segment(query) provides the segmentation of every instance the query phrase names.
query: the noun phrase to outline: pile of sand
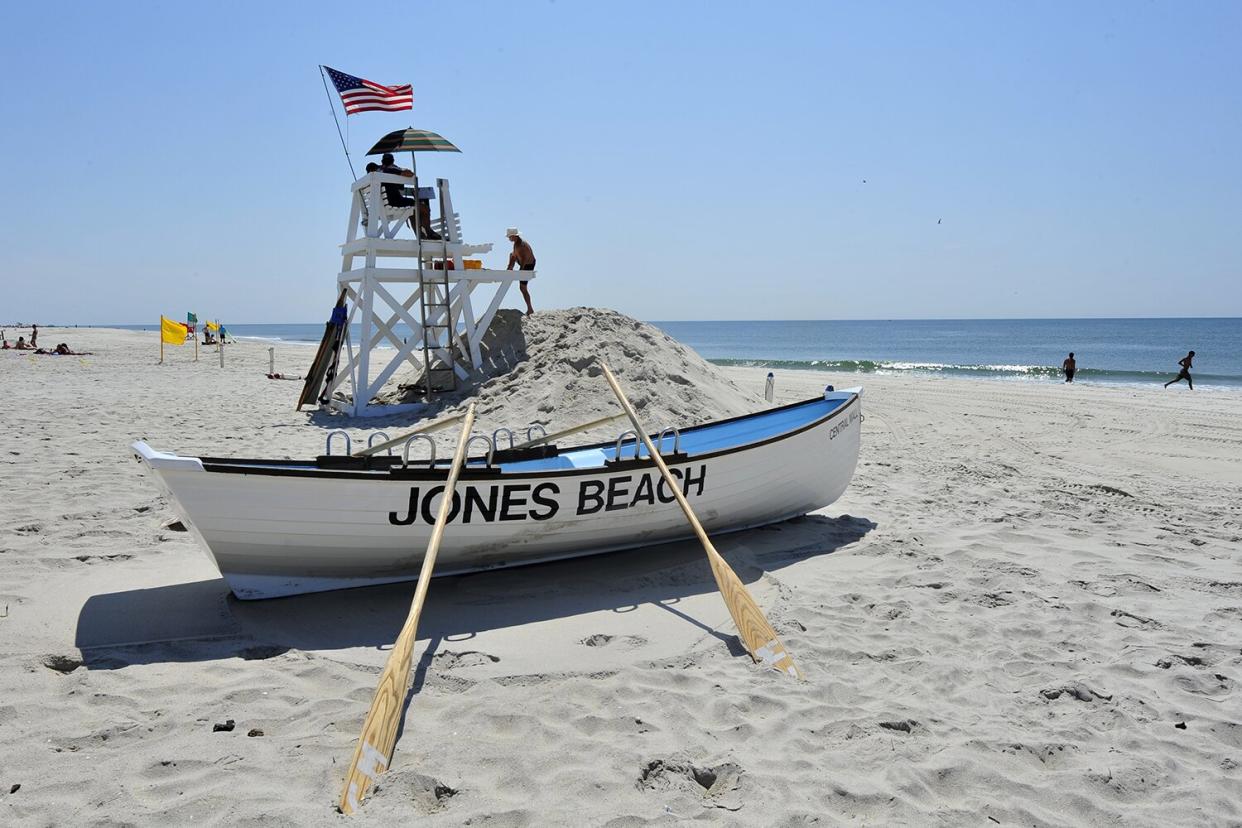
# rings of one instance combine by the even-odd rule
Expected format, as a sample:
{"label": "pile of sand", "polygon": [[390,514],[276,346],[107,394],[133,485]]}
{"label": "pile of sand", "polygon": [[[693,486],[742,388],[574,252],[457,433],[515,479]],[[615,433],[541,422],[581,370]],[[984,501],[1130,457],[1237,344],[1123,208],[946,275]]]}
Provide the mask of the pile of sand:
{"label": "pile of sand", "polygon": [[[747,391],[695,353],[655,327],[608,309],[580,308],[542,312],[528,318],[515,310],[501,310],[480,345],[485,357],[484,370],[458,391],[435,396],[422,417],[433,417],[456,410],[472,399],[477,405],[477,415],[482,422],[523,431],[529,424],[541,424],[550,432],[621,411],[603,375],[598,360],[607,360],[649,430],[675,425],[681,427],[709,420],[753,412],[765,406],[760,387]],[[382,393],[378,399],[386,403],[422,401],[421,372],[410,369],[394,378],[395,390]],[[595,431],[610,437],[629,426],[611,424]]]}

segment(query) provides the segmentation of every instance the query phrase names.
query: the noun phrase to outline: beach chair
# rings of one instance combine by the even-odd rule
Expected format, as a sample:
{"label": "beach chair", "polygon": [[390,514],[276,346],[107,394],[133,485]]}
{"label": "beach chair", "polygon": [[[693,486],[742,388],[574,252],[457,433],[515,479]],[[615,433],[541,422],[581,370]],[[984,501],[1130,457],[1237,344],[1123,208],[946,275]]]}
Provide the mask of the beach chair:
{"label": "beach chair", "polygon": [[[403,207],[394,207],[389,205],[387,189],[380,184],[381,207],[380,224],[380,233],[383,238],[392,239],[407,222],[414,213],[415,208],[411,206]],[[362,221],[363,226],[367,226],[371,216],[364,214],[369,194],[369,187],[360,190],[364,212]],[[419,187],[424,198],[428,193],[433,192],[431,188]]]}

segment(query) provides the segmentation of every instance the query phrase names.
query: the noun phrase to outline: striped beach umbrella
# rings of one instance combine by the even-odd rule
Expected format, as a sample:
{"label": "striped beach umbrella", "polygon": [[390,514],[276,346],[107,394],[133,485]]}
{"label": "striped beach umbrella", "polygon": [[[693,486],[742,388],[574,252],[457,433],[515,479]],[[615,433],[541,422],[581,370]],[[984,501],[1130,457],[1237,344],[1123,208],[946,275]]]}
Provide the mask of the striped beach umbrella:
{"label": "striped beach umbrella", "polygon": [[433,151],[446,152],[460,152],[460,149],[437,133],[426,130],[408,128],[389,133],[382,138],[368,151],[367,155],[380,155],[385,153]]}

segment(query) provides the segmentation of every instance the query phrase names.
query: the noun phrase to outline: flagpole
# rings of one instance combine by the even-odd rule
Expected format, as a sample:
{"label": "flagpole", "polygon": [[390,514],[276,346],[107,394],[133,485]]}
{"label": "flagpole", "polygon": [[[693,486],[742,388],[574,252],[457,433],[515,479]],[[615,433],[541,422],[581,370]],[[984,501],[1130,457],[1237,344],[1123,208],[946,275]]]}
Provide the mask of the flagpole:
{"label": "flagpole", "polygon": [[351,171],[351,176],[353,180],[357,179],[348,150],[335,110],[332,100],[332,96],[328,89],[323,65],[320,65],[321,78],[333,117],[344,152]]}
{"label": "flagpole", "polygon": [[164,359],[164,346],[163,323],[163,318],[161,314],[159,327],[160,341],[160,358],[159,363],[163,365]]}

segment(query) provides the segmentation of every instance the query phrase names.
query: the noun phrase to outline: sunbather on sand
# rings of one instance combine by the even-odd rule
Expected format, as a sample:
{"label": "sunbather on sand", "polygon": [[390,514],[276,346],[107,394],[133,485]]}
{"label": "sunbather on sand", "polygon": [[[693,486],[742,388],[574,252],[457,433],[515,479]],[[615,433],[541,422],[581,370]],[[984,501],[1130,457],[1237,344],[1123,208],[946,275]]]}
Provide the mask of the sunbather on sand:
{"label": "sunbather on sand", "polygon": [[34,350],[34,347],[26,342],[25,338],[20,335],[15,346],[16,350]]}
{"label": "sunbather on sand", "polygon": [[55,348],[50,350],[40,348],[35,350],[35,353],[47,355],[92,355],[92,352],[76,352],[70,349],[66,343],[60,343]]}

